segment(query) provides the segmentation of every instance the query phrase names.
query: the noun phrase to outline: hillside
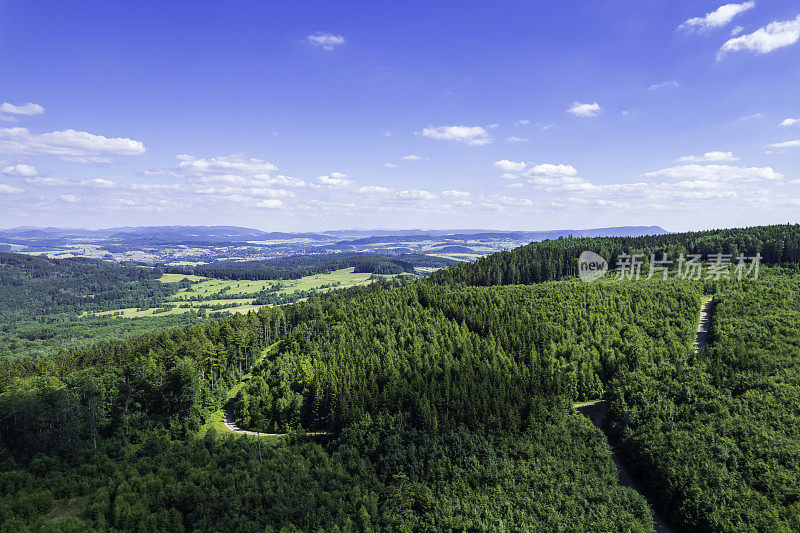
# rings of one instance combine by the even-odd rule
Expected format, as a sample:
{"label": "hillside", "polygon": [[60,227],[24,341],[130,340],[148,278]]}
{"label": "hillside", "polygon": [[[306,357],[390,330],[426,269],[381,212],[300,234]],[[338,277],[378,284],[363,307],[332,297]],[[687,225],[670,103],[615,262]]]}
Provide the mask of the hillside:
{"label": "hillside", "polygon": [[[307,300],[43,358],[0,359],[0,518],[7,529],[19,524],[65,529],[168,529],[261,531],[268,529],[441,530],[529,530],[654,531],[654,512],[679,531],[793,531],[800,525],[798,401],[800,367],[798,273],[794,257],[798,226],[772,226],[641,238],[562,239],[537,243],[471,264],[455,265],[421,281],[387,280],[312,297]],[[662,250],[761,253],[767,262],[758,278],[604,280],[588,283],[573,279],[490,286],[505,264],[567,276],[572,254],[588,243],[609,252]],[[202,426],[227,404],[240,428],[288,435],[266,438],[227,436]],[[574,403],[603,397],[609,410],[602,431],[573,409]],[[715,305],[706,347],[697,354],[694,349],[700,303],[709,296]],[[611,451],[636,478],[638,491],[620,484]],[[303,436],[310,430],[324,430],[323,436]]]}

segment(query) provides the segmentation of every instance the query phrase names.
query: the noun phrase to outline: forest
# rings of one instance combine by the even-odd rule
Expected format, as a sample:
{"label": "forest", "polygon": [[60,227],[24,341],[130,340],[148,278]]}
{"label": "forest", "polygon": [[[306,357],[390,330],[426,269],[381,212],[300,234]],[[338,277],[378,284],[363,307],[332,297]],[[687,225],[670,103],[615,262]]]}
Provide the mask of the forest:
{"label": "forest", "polygon": [[0,357],[31,355],[43,356],[54,355],[66,346],[76,347],[117,340],[135,333],[142,333],[189,324],[197,318],[187,316],[153,317],[133,323],[111,317],[87,318],[85,314],[128,307],[156,307],[187,284],[182,283],[164,284],[158,281],[163,271],[138,265],[116,264],[81,258],[57,259],[20,254],[0,253]]}
{"label": "forest", "polygon": [[350,253],[338,253],[334,254],[311,254],[272,259],[243,261],[217,261],[212,263],[193,266],[162,266],[165,272],[235,280],[265,280],[296,279],[310,275],[326,273],[345,268],[354,267],[356,273],[395,274],[414,273],[414,267],[425,267],[442,268],[454,263],[454,260],[420,254],[405,254],[393,255]]}
{"label": "forest", "polygon": [[[0,358],[0,530],[86,531],[90,530],[237,531],[654,531],[654,511],[676,531],[800,531],[800,278],[797,267],[797,225],[626,239],[557,239],[450,267],[422,280],[386,280],[316,296],[300,302],[37,357]],[[586,244],[612,254],[666,250],[761,254],[766,265],[757,279],[663,279],[583,282],[574,278],[574,252]],[[219,409],[229,409],[239,427],[286,436],[256,439],[218,432],[206,422]],[[697,353],[693,348],[701,300],[711,297],[713,310],[708,345]],[[572,407],[578,401],[604,399],[609,406],[602,432]],[[635,474],[640,492],[620,484],[611,451]],[[505,272],[517,272],[527,283],[512,283]],[[541,281],[543,273],[565,279]]]}
{"label": "forest", "polygon": [[711,254],[721,253],[730,255],[734,260],[741,254],[750,258],[760,253],[762,264],[769,265],[786,264],[800,265],[800,224],[794,224],[667,234],[638,237],[614,237],[562,238],[537,242],[506,252],[501,252],[479,259],[473,263],[460,264],[433,273],[431,279],[439,283],[461,283],[469,285],[493,285],[526,284],[556,280],[577,276],[577,260],[583,251],[591,251],[606,259],[613,269],[620,254],[641,254],[648,259],[652,253],[661,258],[663,253],[673,258],[680,254],[698,254],[706,258]]}

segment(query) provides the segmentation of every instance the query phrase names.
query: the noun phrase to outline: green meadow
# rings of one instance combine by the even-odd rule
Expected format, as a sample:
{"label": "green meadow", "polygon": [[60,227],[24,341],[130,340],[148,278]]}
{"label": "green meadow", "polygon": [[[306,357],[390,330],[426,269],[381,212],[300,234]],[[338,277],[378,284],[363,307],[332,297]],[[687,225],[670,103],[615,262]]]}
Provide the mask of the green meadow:
{"label": "green meadow", "polygon": [[[164,283],[176,283],[186,279],[193,282],[191,286],[178,292],[160,307],[147,309],[128,308],[99,312],[97,316],[115,315],[125,318],[134,318],[158,315],[172,315],[198,311],[204,308],[207,312],[222,311],[242,313],[257,310],[262,306],[253,305],[254,298],[263,290],[269,290],[277,286],[281,287],[275,294],[288,295],[301,291],[316,289],[322,292],[336,288],[345,288],[370,283],[371,273],[355,273],[353,266],[323,274],[312,275],[293,280],[229,280],[209,278],[191,275],[173,274],[165,274],[158,280]],[[224,305],[231,307],[214,310],[207,306]],[[240,298],[225,298],[228,294],[232,296],[243,296]],[[218,298],[204,299],[217,294]],[[204,300],[191,300],[198,297]]]}

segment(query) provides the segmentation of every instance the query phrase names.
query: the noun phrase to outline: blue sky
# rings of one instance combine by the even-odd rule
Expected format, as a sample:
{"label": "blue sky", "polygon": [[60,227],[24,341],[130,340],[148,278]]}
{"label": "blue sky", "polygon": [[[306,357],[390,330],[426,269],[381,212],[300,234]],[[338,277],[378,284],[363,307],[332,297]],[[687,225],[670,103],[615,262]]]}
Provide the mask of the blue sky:
{"label": "blue sky", "polygon": [[96,227],[161,224],[227,224],[274,230],[317,230],[351,228],[440,228],[549,229],[644,224],[675,230],[799,221],[800,195],[800,5],[795,1],[755,1],[726,4],[716,1],[469,2],[51,2],[0,1],[0,226],[41,225]]}

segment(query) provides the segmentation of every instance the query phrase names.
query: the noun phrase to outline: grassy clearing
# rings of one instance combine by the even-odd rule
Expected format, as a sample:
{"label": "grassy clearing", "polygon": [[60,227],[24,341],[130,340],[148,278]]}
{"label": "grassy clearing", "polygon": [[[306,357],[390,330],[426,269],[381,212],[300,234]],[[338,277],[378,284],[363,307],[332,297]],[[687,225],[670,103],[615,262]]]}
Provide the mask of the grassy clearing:
{"label": "grassy clearing", "polygon": [[52,509],[45,515],[45,519],[47,522],[51,522],[73,517],[78,519],[82,508],[88,497],[77,497],[66,499],[56,500]]}
{"label": "grassy clearing", "polygon": [[200,276],[179,274],[165,273],[157,280],[163,283],[173,283],[182,281],[183,279],[187,279],[193,282],[197,282],[208,279]]}
{"label": "grassy clearing", "polygon": [[[236,304],[234,306],[219,310],[206,309],[207,313],[218,311],[226,311],[234,313],[245,313],[258,310],[261,306],[253,305],[253,300],[260,291],[271,288],[279,283],[282,287],[276,294],[285,295],[315,289],[323,291],[349,287],[371,283],[370,273],[355,273],[354,268],[350,267],[329,273],[309,276],[294,280],[225,280],[178,274],[165,274],[158,280],[164,283],[175,283],[187,278],[195,283],[189,288],[179,291],[163,305],[177,305],[167,311],[156,313],[157,308],[142,310],[128,308],[99,312],[97,316],[115,315],[127,318],[181,314],[198,310],[205,306]],[[207,297],[218,293],[225,288],[229,288],[223,295],[244,295],[246,298],[218,298],[200,301],[190,301],[189,298],[200,296]],[[326,285],[336,285],[327,289],[321,289]],[[190,307],[177,307],[181,305],[187,305]]]}

